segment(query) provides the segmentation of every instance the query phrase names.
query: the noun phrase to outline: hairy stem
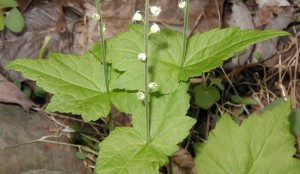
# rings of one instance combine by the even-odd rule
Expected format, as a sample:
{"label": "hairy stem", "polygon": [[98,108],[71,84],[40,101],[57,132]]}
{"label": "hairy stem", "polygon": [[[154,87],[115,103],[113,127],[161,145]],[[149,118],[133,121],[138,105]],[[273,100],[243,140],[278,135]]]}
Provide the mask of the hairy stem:
{"label": "hairy stem", "polygon": [[151,121],[150,114],[150,106],[149,108],[150,103],[148,87],[148,71],[149,73],[148,66],[148,43],[149,17],[149,0],[146,0],[145,3],[145,11],[144,30],[144,52],[146,56],[146,60],[144,63],[144,87],[145,97],[144,101],[145,105],[146,126],[146,130],[147,144],[151,143],[150,142],[150,119]]}
{"label": "hairy stem", "polygon": [[180,68],[183,68],[186,56],[187,46],[187,38],[188,40],[187,35],[188,26],[189,12],[189,5],[190,0],[186,0],[186,5],[184,11],[184,21],[183,36],[183,42],[182,55],[180,64]]}
{"label": "hairy stem", "polygon": [[[101,16],[100,5],[100,0],[95,0],[96,7],[97,11],[97,14],[100,15],[100,20],[98,20],[98,25],[100,36],[101,47],[101,51],[102,55],[101,54],[102,60],[102,61],[104,68],[104,72],[105,84],[106,92],[109,96],[110,93],[109,88],[108,69],[108,68],[106,60],[106,51],[104,39],[103,27],[102,14]],[[112,117],[110,112],[108,116],[109,118],[109,129],[112,130],[114,129]]]}

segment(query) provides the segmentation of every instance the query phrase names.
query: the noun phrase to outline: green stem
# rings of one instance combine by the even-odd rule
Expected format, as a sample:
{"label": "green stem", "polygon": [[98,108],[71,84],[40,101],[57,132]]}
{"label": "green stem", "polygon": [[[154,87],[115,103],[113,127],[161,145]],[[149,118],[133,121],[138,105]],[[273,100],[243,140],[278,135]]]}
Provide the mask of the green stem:
{"label": "green stem", "polygon": [[186,0],[186,5],[184,11],[184,21],[183,36],[183,42],[182,55],[180,64],[180,68],[183,68],[186,56],[187,46],[187,38],[188,40],[187,35],[188,24],[189,14],[189,5],[190,0]]}
{"label": "green stem", "polygon": [[45,51],[51,38],[50,36],[46,36],[43,44],[39,51],[38,57],[39,59],[43,58]]}
{"label": "green stem", "polygon": [[168,157],[169,161],[169,174],[173,174],[173,165],[172,156],[170,156]]}
{"label": "green stem", "polygon": [[[97,14],[100,15],[100,20],[98,20],[98,25],[100,36],[102,58],[102,62],[104,67],[104,74],[105,82],[106,92],[109,96],[110,97],[109,85],[108,72],[108,68],[106,60],[106,51],[104,39],[103,26],[102,22],[103,24],[102,18],[103,18],[101,14],[100,7],[100,0],[95,0],[96,7],[97,11]],[[110,112],[108,116],[109,118],[109,129],[112,130],[114,129],[112,117]],[[111,102],[111,99],[110,100]]]}
{"label": "green stem", "polygon": [[150,144],[150,109],[149,104],[150,98],[149,100],[148,82],[148,45],[149,19],[149,0],[146,0],[145,3],[145,12],[144,31],[144,52],[146,56],[146,60],[144,63],[144,87],[145,97],[144,101],[145,105],[146,126],[146,133],[147,141],[146,139],[147,144]]}

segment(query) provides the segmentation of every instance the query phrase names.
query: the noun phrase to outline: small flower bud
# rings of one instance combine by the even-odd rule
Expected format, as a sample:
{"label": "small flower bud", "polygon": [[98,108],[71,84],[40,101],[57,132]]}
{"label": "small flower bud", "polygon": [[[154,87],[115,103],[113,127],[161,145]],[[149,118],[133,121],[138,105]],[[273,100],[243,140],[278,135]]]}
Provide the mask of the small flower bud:
{"label": "small flower bud", "polygon": [[139,92],[136,94],[138,99],[140,100],[144,100],[145,98],[145,94],[143,92]]}
{"label": "small flower bud", "polygon": [[150,33],[148,34],[156,33],[160,31],[160,27],[155,23],[150,27]]}
{"label": "small flower bud", "polygon": [[96,14],[92,14],[92,19],[96,21],[99,21],[101,17],[99,16],[101,15],[94,13]]}
{"label": "small flower bud", "polygon": [[148,84],[148,86],[150,89],[154,89],[159,86],[154,82],[152,82]]}
{"label": "small flower bud", "polygon": [[133,16],[132,20],[133,22],[136,21],[142,21],[142,17],[143,18],[141,14],[141,11],[138,10],[138,12],[137,10]]}
{"label": "small flower bud", "polygon": [[186,5],[186,0],[180,0],[178,6],[179,8],[183,9]]}
{"label": "small flower bud", "polygon": [[138,55],[138,59],[142,61],[146,61],[146,57],[145,53],[141,53],[139,54]]}
{"label": "small flower bud", "polygon": [[160,16],[159,15],[161,11],[161,7],[155,6],[151,6],[150,9],[151,12],[154,17]]}

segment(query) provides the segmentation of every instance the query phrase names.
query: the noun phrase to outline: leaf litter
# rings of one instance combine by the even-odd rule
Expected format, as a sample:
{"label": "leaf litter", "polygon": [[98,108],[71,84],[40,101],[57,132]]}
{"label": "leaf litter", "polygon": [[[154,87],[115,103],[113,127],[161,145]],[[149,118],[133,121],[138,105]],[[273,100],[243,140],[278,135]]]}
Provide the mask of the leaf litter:
{"label": "leaf litter", "polygon": [[30,108],[34,106],[36,106],[36,104],[31,101],[15,84],[9,81],[3,76],[0,73],[0,102],[6,103],[17,104],[21,106],[27,112],[29,112]]}

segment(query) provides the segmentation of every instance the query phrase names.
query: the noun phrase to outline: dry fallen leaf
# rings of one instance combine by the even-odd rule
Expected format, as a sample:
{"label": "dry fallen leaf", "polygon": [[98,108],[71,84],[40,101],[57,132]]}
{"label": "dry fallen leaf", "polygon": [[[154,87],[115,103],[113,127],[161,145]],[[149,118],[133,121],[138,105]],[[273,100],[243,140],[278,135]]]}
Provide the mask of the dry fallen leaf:
{"label": "dry fallen leaf", "polygon": [[[120,112],[114,107],[112,109],[111,115],[112,113],[113,122],[115,126],[131,126],[131,120],[132,122],[131,116],[130,116],[127,114]],[[109,121],[108,119],[107,121]]]}
{"label": "dry fallen leaf", "polygon": [[285,6],[290,6],[290,3],[286,0],[256,0],[256,2],[259,6],[260,8],[264,6],[264,5],[267,6],[276,6],[280,7]]}
{"label": "dry fallen leaf", "polygon": [[34,107],[35,105],[35,104],[23,94],[23,92],[11,82],[9,81],[4,77],[0,74],[0,102],[7,103],[12,103],[20,105],[27,113],[33,105]]}
{"label": "dry fallen leaf", "polygon": [[267,25],[271,23],[275,18],[283,13],[288,13],[293,14],[294,12],[294,8],[292,7],[277,7],[269,6],[265,6],[261,8],[256,12],[256,13],[253,19],[255,27],[258,28],[262,28]]}
{"label": "dry fallen leaf", "polygon": [[[240,3],[233,4],[232,9],[232,13],[231,13],[226,21],[228,27],[238,27],[241,29],[254,29],[254,26],[251,15],[248,9],[244,3],[240,2]],[[251,54],[253,49],[253,45],[252,45],[250,46],[249,46],[241,53],[237,55],[230,61],[226,63],[225,62],[224,68],[227,69],[232,69],[235,67],[240,66],[245,64],[249,58]]]}
{"label": "dry fallen leaf", "polygon": [[[172,170],[173,174],[196,174],[196,169],[194,165],[193,159],[191,155],[188,151],[183,148],[179,148],[181,149],[173,155],[172,158],[173,163],[172,166]],[[169,165],[167,165],[168,167],[168,172],[169,170]]]}
{"label": "dry fallen leaf", "polygon": [[[258,58],[254,58],[252,59],[252,63],[263,61],[268,59],[272,57],[277,51],[277,44],[279,40],[279,38],[277,37],[271,39],[257,43],[257,44],[254,51],[253,52],[260,55],[259,56]],[[267,30],[281,30],[287,27],[291,22],[295,20],[295,18],[293,14],[287,11],[285,12],[280,14],[271,22],[267,25],[266,25],[264,29]]]}

